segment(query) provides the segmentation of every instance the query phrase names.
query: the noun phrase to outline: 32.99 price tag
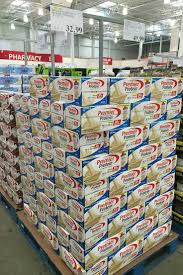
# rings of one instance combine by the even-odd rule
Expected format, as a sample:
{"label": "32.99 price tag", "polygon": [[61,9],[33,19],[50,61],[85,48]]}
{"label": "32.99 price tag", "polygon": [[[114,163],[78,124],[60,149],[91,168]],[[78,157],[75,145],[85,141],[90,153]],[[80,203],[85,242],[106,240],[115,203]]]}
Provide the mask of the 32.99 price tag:
{"label": "32.99 price tag", "polygon": [[50,11],[51,25],[51,29],[52,31],[67,32],[78,34],[83,34],[83,15],[82,11],[65,8],[60,6],[56,6],[52,5]]}

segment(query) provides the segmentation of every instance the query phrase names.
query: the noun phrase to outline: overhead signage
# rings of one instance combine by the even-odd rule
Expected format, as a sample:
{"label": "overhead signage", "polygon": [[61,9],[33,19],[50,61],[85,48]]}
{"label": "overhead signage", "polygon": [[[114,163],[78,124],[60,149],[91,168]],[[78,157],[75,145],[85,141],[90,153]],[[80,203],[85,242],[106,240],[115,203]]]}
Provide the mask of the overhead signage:
{"label": "overhead signage", "polygon": [[66,32],[78,34],[83,34],[83,12],[78,10],[75,10],[59,6],[54,6],[53,4],[50,8],[51,28],[52,31]]}
{"label": "overhead signage", "polygon": [[124,27],[123,36],[124,40],[133,41],[138,41],[138,42],[146,40],[145,39],[145,24],[140,22],[133,21],[125,19],[124,22]]}
{"label": "overhead signage", "polygon": [[110,57],[104,57],[103,60],[103,64],[106,65],[112,65],[112,58]]}
{"label": "overhead signage", "polygon": [[[25,59],[25,54],[24,52],[16,51],[1,50],[0,53],[0,59],[15,60],[20,61],[24,61]],[[38,53],[28,52],[27,55],[27,59],[28,61],[37,62],[51,62],[51,55],[49,54],[42,54]],[[56,53],[55,58],[55,62],[60,63],[64,62],[63,61],[63,59],[61,55],[57,55]]]}

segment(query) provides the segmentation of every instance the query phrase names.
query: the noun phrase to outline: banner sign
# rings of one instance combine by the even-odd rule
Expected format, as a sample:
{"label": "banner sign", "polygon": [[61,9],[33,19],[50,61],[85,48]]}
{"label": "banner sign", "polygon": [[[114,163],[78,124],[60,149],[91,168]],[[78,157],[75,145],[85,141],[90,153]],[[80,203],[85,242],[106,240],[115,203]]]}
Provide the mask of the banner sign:
{"label": "banner sign", "polygon": [[124,22],[124,27],[123,38],[124,40],[133,41],[144,41],[145,39],[145,24],[140,22],[133,21],[125,19]]}
{"label": "banner sign", "polygon": [[[0,53],[0,59],[14,60],[19,61],[24,61],[25,59],[25,54],[24,52],[16,51],[1,50]],[[27,55],[28,55],[27,58],[28,61],[37,62],[51,62],[51,54],[42,54],[38,53],[28,52]],[[63,59],[61,55],[57,55],[56,53],[55,58],[55,62],[60,63],[64,62],[63,61]]]}
{"label": "banner sign", "polygon": [[112,65],[112,58],[110,57],[104,57],[103,60],[103,64],[106,65]]}

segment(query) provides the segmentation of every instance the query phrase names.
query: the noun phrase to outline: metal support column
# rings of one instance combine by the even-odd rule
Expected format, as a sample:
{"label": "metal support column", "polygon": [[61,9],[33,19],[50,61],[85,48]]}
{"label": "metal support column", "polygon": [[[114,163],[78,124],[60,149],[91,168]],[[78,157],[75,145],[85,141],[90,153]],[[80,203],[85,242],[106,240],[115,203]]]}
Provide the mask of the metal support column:
{"label": "metal support column", "polygon": [[91,40],[92,38],[92,58],[95,58],[95,43],[94,36],[92,36]]}
{"label": "metal support column", "polygon": [[27,42],[25,39],[24,44],[24,56],[25,66],[27,66],[28,62],[27,48]]}
{"label": "metal support column", "polygon": [[138,60],[141,60],[142,56],[143,46],[144,41],[142,39],[139,43],[139,49]]}
{"label": "metal support column", "polygon": [[160,35],[160,42],[159,49],[159,53],[162,53],[162,43],[163,45],[162,35]]}
{"label": "metal support column", "polygon": [[111,42],[112,41],[108,40],[108,57],[111,57]]}
{"label": "metal support column", "polygon": [[51,48],[51,68],[52,68],[51,72],[52,76],[55,76],[55,56],[54,51],[55,45],[54,36],[54,32],[50,32],[50,42],[51,46],[50,44]]}
{"label": "metal support column", "polygon": [[99,76],[103,76],[103,20],[99,20]]}

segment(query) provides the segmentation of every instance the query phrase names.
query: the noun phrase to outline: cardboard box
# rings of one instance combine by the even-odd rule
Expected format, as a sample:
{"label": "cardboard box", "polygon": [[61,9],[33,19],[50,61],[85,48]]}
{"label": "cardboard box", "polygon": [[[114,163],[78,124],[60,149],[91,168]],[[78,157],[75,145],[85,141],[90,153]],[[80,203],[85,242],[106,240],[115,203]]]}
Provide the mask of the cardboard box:
{"label": "cardboard box", "polygon": [[113,175],[126,170],[127,169],[128,157],[128,153],[127,151],[120,154],[102,154],[97,157],[98,156],[96,156],[92,158],[84,159],[83,160],[72,156],[67,157],[66,162],[66,166],[67,164],[66,170],[68,175],[74,178],[78,181],[82,183],[90,184],[94,182],[98,181],[102,179],[105,179]]}
{"label": "cardboard box", "polygon": [[171,139],[169,139],[163,142],[162,145],[162,156],[163,158],[170,157],[176,155],[176,143],[177,139],[175,138]]}
{"label": "cardboard box", "polygon": [[142,254],[144,242],[143,238],[138,240],[137,240],[129,245],[128,245],[123,248],[118,252],[114,255],[113,255],[109,258],[108,269],[108,274],[112,275],[113,274],[114,274],[128,264],[134,260],[134,259]]}
{"label": "cardboard box", "polygon": [[50,99],[51,94],[50,96],[49,85],[49,78],[48,76],[40,75],[34,75],[36,76],[31,76],[29,77],[30,85],[30,95],[31,97],[35,97],[39,99]]}
{"label": "cardboard box", "polygon": [[180,97],[176,97],[178,98],[171,99],[167,101],[167,118],[168,120],[173,119],[179,119],[180,117],[182,106],[182,98]]}
{"label": "cardboard box", "polygon": [[152,199],[153,199],[160,194],[160,181],[157,180],[146,184],[144,184],[136,189],[128,196],[127,207],[129,209],[138,205],[145,203],[146,206]]}
{"label": "cardboard box", "polygon": [[[158,77],[154,77],[152,78],[151,93],[151,98],[152,100],[156,100],[158,101],[163,99],[164,100],[171,99],[177,97],[180,92],[181,92],[179,86],[179,79],[177,78],[170,78]],[[182,82],[181,84],[181,91],[182,89]]]}
{"label": "cardboard box", "polygon": [[129,127],[125,127],[125,128],[118,131],[109,131],[109,152],[112,153],[121,153],[122,151],[135,149],[143,145],[149,144],[148,143],[149,129],[149,125],[141,125],[143,126]]}
{"label": "cardboard box", "polygon": [[158,226],[161,226],[166,223],[170,221],[171,219],[172,221],[172,206],[168,207],[164,209],[159,213],[158,218]]}
{"label": "cardboard box", "polygon": [[160,193],[163,194],[173,189],[174,189],[175,179],[175,172],[173,173],[171,173],[166,176],[165,177],[161,179],[160,184]]}
{"label": "cardboard box", "polygon": [[149,139],[149,143],[163,142],[169,139],[176,138],[178,137],[178,134],[180,126],[180,121],[179,119],[177,120],[167,120],[156,123],[152,123],[150,126],[150,132]]}
{"label": "cardboard box", "polygon": [[38,221],[37,216],[34,212],[30,207],[28,204],[24,203],[24,210],[26,214],[27,218],[28,216],[29,221],[31,221],[36,227],[38,225]]}
{"label": "cardboard box", "polygon": [[148,236],[144,242],[144,247],[143,251],[144,253],[149,250],[153,247],[159,243],[169,235],[171,231],[172,221],[169,222],[161,226],[156,229]]}
{"label": "cardboard box", "polygon": [[32,134],[33,136],[37,136],[41,138],[42,140],[49,141],[51,140],[51,135],[50,130],[51,126],[49,122],[47,122],[42,119],[38,118],[35,118],[31,120],[31,126],[32,130],[31,128]]}
{"label": "cardboard box", "polygon": [[67,194],[61,189],[56,187],[55,190],[55,203],[57,207],[57,210],[62,210],[67,213],[68,213],[68,194]]}
{"label": "cardboard box", "polygon": [[169,158],[163,158],[163,159],[156,162],[150,167],[148,169],[147,180],[148,182],[156,180],[159,180],[163,178],[170,173],[173,173],[175,170],[177,162],[177,157],[176,155]]}
{"label": "cardboard box", "polygon": [[53,249],[57,252],[58,252],[59,247],[58,243],[58,239],[57,238],[45,224],[41,223],[39,223],[38,226],[39,231],[43,234],[44,238],[50,243]]}
{"label": "cardboard box", "polygon": [[130,124],[131,126],[135,126],[147,124],[164,120],[166,119],[167,104],[166,100],[163,100],[158,102],[156,101],[152,101],[146,102],[144,101],[131,104],[131,113]]}
{"label": "cardboard box", "polygon": [[74,79],[67,77],[50,77],[49,91],[51,92],[51,100],[54,101],[58,101],[73,102],[75,99],[75,86]]}
{"label": "cardboard box", "polygon": [[143,239],[147,237],[157,226],[158,222],[158,215],[156,215],[144,219],[133,226],[128,232],[126,236],[126,245],[128,245],[133,242],[142,238]]}
{"label": "cardboard box", "polygon": [[146,182],[147,172],[147,166],[143,166],[145,167],[139,167],[135,169],[129,170],[116,175],[110,177],[109,180],[109,194],[111,197],[117,195],[119,195],[125,193],[129,194],[130,193],[140,185],[145,183]]}
{"label": "cardboard box", "polygon": [[111,236],[119,232],[124,228],[128,231],[132,226],[144,218],[144,212],[145,210],[144,205],[139,205],[137,206],[136,206],[127,210],[123,211],[115,216],[109,219],[108,228],[108,235]]}
{"label": "cardboard box", "polygon": [[174,197],[174,190],[172,190],[168,192],[158,196],[155,198],[146,206],[145,211],[145,217],[149,217],[150,216],[159,214],[162,210],[172,205]]}
{"label": "cardboard box", "polygon": [[142,166],[148,166],[148,167],[152,165],[159,160],[161,160],[162,156],[162,145],[159,143],[155,143],[153,144],[145,145],[138,148],[139,149],[131,150],[129,152],[128,165],[128,169],[133,169]]}
{"label": "cardboard box", "polygon": [[48,214],[54,217],[57,215],[57,210],[55,202],[53,201],[49,198],[43,193],[41,192],[37,192],[36,195],[38,205],[42,207],[46,212]]}
{"label": "cardboard box", "polygon": [[72,130],[80,134],[85,134],[105,131],[114,129],[117,130],[123,127],[129,127],[130,111],[130,104],[122,104],[120,105],[105,105],[94,107],[95,106],[85,107],[80,107],[73,105],[68,106],[65,110],[65,128]]}
{"label": "cardboard box", "polygon": [[54,146],[55,147],[59,147],[65,150],[68,155],[72,155],[82,159],[88,157],[98,155],[104,153],[109,150],[106,150],[108,149],[104,147],[104,133],[101,132],[93,133],[85,135],[79,135],[76,133],[65,128],[64,128],[57,126],[53,126],[51,129],[52,142]]}
{"label": "cardboard box", "polygon": [[146,82],[144,78],[126,78],[122,77],[124,78],[110,78],[110,83],[109,100],[109,104],[114,104],[129,103],[133,103],[144,100],[149,100],[149,99],[146,95]]}

